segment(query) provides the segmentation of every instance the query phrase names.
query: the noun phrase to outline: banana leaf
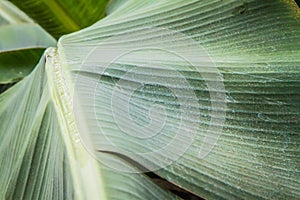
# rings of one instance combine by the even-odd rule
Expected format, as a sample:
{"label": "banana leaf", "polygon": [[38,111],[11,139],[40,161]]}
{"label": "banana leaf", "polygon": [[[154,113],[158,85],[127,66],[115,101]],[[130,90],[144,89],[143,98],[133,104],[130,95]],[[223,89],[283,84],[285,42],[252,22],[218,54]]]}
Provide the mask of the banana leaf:
{"label": "banana leaf", "polygon": [[145,174],[149,171],[154,172],[168,181],[199,197],[210,199],[300,199],[300,136],[300,24],[299,11],[295,2],[286,0],[208,1],[139,1],[129,0],[113,7],[109,15],[86,29],[61,37],[56,48],[49,48],[31,74],[0,96],[0,167],[2,171],[0,178],[0,199],[171,199],[179,197],[153,183]]}
{"label": "banana leaf", "polygon": [[21,1],[17,0],[9,0],[17,6],[54,37],[57,39],[61,36],[68,33],[74,32],[91,25],[99,20],[105,16],[105,10],[109,0],[86,0],[82,1],[72,0],[63,1],[53,0],[50,1],[46,0],[25,0]]}
{"label": "banana leaf", "polygon": [[8,1],[2,0],[0,2],[0,68],[1,72],[0,77],[0,84],[4,84],[4,88],[6,84],[15,82],[21,79],[30,73],[38,62],[40,57],[43,53],[44,49],[50,46],[56,46],[56,40],[37,24],[19,9]]}

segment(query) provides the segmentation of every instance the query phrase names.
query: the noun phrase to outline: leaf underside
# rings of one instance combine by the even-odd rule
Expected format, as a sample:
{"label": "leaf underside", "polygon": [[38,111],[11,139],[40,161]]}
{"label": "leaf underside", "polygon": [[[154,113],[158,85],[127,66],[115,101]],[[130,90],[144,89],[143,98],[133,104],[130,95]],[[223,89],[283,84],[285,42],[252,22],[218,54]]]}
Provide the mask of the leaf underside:
{"label": "leaf underside", "polygon": [[[94,197],[98,195],[107,199],[171,199],[177,197],[154,184],[136,167],[113,154],[100,153],[103,151],[113,151],[127,156],[146,167],[158,169],[155,173],[173,183],[201,197],[209,199],[271,199],[296,199],[300,197],[299,145],[300,105],[300,31],[299,12],[293,2],[285,0],[211,1],[160,1],[147,2],[127,1],[115,9],[106,17],[90,27],[60,38],[57,49],[48,50],[34,71],[22,81],[0,96],[0,168],[4,170],[0,175],[0,198],[61,199]],[[139,127],[145,127],[164,115],[164,127],[152,137],[139,137],[142,133]],[[203,159],[198,156],[202,146],[209,146],[207,138],[209,134],[218,136],[215,144]],[[217,70],[212,72],[205,57],[200,62],[193,51],[197,45],[205,50],[201,56],[208,56]],[[195,130],[191,143],[186,144],[191,130]],[[183,145],[188,147],[179,156],[173,159]],[[155,104],[160,107],[153,114],[149,108]],[[193,63],[184,61],[183,56],[197,60]],[[224,95],[227,99],[220,103],[217,97]],[[169,160],[174,161],[162,168],[158,168]],[[197,102],[190,101],[194,94],[197,98]],[[171,146],[173,140],[181,145]],[[181,129],[180,124],[191,125]],[[213,87],[221,83],[224,87]],[[158,150],[165,146],[163,153]],[[221,129],[221,134],[213,131]],[[94,195],[86,191],[96,191]],[[218,106],[225,103],[226,107]]]}

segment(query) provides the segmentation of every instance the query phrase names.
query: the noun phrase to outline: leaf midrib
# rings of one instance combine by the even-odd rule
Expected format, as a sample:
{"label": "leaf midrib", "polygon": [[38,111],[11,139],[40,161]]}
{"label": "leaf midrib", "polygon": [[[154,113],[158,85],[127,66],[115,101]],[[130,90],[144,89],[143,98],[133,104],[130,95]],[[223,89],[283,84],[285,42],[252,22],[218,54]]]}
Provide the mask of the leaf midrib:
{"label": "leaf midrib", "polygon": [[76,125],[74,126],[75,119],[72,110],[73,109],[69,85],[71,88],[71,83],[66,73],[61,65],[61,59],[58,48],[51,47],[46,50],[46,69],[49,89],[51,94],[51,98],[56,112],[64,143],[70,165],[74,189],[76,192],[76,199],[107,199],[101,168],[95,159],[88,153],[80,140],[79,132]]}

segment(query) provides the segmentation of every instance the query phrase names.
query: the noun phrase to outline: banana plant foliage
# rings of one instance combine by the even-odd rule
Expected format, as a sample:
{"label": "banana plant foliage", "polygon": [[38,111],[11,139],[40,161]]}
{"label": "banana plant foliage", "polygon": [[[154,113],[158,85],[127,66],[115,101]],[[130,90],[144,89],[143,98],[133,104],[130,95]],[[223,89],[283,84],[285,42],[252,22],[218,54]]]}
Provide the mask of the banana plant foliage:
{"label": "banana plant foliage", "polygon": [[0,199],[178,199],[178,196],[152,182],[144,173],[152,171],[172,183],[197,196],[208,199],[300,199],[300,14],[295,2],[287,0],[234,0],[222,1],[174,0],[144,1],[129,0],[112,2],[106,17],[89,27],[61,37],[56,46],[47,49],[32,73],[0,96]]}
{"label": "banana plant foliage", "polygon": [[29,74],[37,63],[45,48],[56,45],[56,40],[49,34],[19,9],[9,2],[1,0],[0,3],[0,66],[1,73],[0,78],[0,84],[6,84],[15,82],[20,79]]}

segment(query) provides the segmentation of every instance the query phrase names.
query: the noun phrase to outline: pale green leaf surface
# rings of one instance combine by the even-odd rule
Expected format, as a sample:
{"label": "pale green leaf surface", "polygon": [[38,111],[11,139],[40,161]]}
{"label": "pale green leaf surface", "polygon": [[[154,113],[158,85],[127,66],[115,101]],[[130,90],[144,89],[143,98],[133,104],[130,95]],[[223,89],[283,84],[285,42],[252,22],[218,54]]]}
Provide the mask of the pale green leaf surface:
{"label": "pale green leaf surface", "polygon": [[[300,195],[299,147],[300,51],[299,16],[290,1],[277,0],[273,1],[206,1],[129,1],[105,18],[89,28],[63,37],[59,42],[57,50],[49,49],[46,54],[46,67],[43,57],[34,73],[0,96],[0,168],[5,170],[0,176],[0,198],[66,199],[74,197],[84,199],[169,199],[174,197],[149,181],[145,176],[137,173],[141,171],[114,154],[96,152],[95,150],[112,151],[127,155],[142,165],[151,169],[171,160],[183,146],[188,145],[188,149],[168,167],[160,169],[156,173],[183,188],[208,199],[258,199],[262,198],[297,199]],[[166,123],[159,135],[144,139],[136,137],[140,130],[127,121],[130,134],[124,134],[116,120],[116,114],[125,120],[129,111],[134,122],[145,126],[149,121],[149,106],[157,104],[165,108]],[[209,87],[211,70],[207,58],[193,66],[181,60],[174,54],[148,49],[113,60],[115,52],[151,47],[165,48],[199,61],[194,51],[198,45],[204,47],[220,73],[225,89]],[[208,133],[211,117],[215,117],[214,127],[224,126],[222,132],[211,152],[203,159],[199,158],[199,151],[208,134],[216,134],[213,129]],[[181,122],[188,124],[182,137],[176,138],[178,146],[167,146],[174,137]],[[212,110],[212,105],[223,103],[210,98],[212,94],[226,94],[226,108],[217,106],[218,110]],[[113,97],[116,86],[121,86],[123,93],[130,97],[130,110],[126,109],[126,99]],[[182,112],[178,99],[182,99],[189,111],[189,117]],[[162,145],[168,147],[167,151],[145,156],[144,152],[155,152]],[[189,144],[189,132],[194,127],[197,131],[194,140]],[[196,94],[198,103],[189,100],[190,88]],[[164,109],[156,109],[152,116],[161,117]],[[100,46],[101,54],[90,58],[91,53]],[[226,121],[217,120],[226,110]],[[188,36],[186,40],[179,41],[181,34]],[[140,83],[144,86],[130,93]],[[180,91],[175,98],[172,89]],[[101,159],[100,163],[95,161],[94,157]],[[200,74],[196,67],[202,70]],[[130,172],[126,173],[116,169]]]}
{"label": "pale green leaf surface", "polygon": [[107,6],[106,13],[106,14],[110,15],[111,14],[115,12],[116,12],[116,10],[122,7],[127,1],[128,0],[112,0],[110,1],[109,2]]}
{"label": "pale green leaf surface", "polygon": [[[2,170],[0,177],[0,198],[3,199],[150,199],[173,199],[175,197],[159,188],[143,175],[139,174],[126,174],[115,171],[95,161],[82,147],[71,140],[66,141],[64,138],[73,133],[63,132],[66,128],[64,123],[64,119],[59,118],[61,112],[56,109],[64,110],[64,107],[57,108],[59,100],[55,98],[55,87],[49,87],[52,76],[47,77],[45,69],[45,60],[43,57],[34,71],[30,75],[0,96],[0,167]],[[135,170],[129,165],[125,161],[119,160],[117,164]],[[115,156],[110,156],[106,159],[111,159]],[[48,66],[54,69],[55,65]]]}
{"label": "pale green leaf surface", "polygon": [[[154,1],[150,3],[133,1],[128,2],[94,26],[62,38],[58,48],[62,64],[66,71],[70,71],[83,111],[78,114],[87,118],[77,123],[87,126],[83,134],[90,134],[95,149],[115,151],[129,156],[149,168],[160,165],[177,153],[179,146],[169,147],[168,151],[154,157],[142,153],[158,151],[162,144],[166,144],[173,139],[181,120],[198,128],[197,135],[187,151],[171,165],[156,172],[161,176],[203,197],[211,199],[220,198],[228,199],[253,198],[274,198],[283,199],[300,197],[300,153],[299,145],[300,109],[300,29],[299,12],[292,1],[258,1],[252,0],[240,2],[241,1]],[[188,41],[176,41],[164,32],[160,34],[157,28],[166,29],[183,33],[205,49],[221,73],[226,93],[226,110],[221,107],[217,112],[221,113],[227,111],[225,125],[216,120],[215,127],[223,126],[223,131],[212,151],[203,159],[199,159],[199,150],[205,143],[205,137],[209,134],[219,134],[215,132],[206,132],[211,122],[211,106],[214,101],[210,99],[210,92],[205,81],[198,72],[186,64],[164,54],[159,55],[154,51],[142,51],[126,58],[113,60],[111,53],[141,48],[145,48],[150,45],[160,47],[161,42],[176,52],[184,52],[191,48]],[[159,136],[145,139],[141,139],[125,133],[116,120],[116,114],[124,119],[124,125],[129,111],[134,122],[146,126],[149,121],[150,106],[158,103],[167,109],[167,119]],[[186,88],[175,80],[181,78],[173,74],[171,68],[176,70],[188,80],[199,99],[198,105],[190,105],[199,116],[194,118],[182,118],[179,105],[165,87],[178,89],[183,92],[180,97],[188,101],[189,96],[184,96]],[[113,91],[119,91],[117,87],[122,87],[126,97],[130,96],[130,111],[126,106],[126,98],[121,96],[115,101]],[[128,123],[127,127],[131,134],[141,134],[140,130]],[[104,49],[97,57],[89,57],[99,46]],[[187,141],[184,137],[178,139],[184,146]],[[146,87],[146,83],[161,85],[156,87]],[[156,110],[157,116],[163,115],[164,111]],[[198,63],[206,72],[205,63]],[[133,94],[136,85],[143,85]],[[150,61],[154,67],[148,67]],[[117,40],[121,38],[128,40]]]}

